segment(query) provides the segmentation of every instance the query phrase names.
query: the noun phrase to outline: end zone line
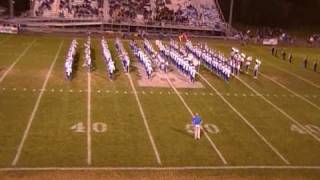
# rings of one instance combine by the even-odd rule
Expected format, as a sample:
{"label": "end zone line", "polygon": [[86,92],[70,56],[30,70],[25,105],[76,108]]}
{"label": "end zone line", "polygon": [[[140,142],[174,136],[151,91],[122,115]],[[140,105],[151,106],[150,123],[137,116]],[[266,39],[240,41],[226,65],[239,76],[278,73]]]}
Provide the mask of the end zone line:
{"label": "end zone line", "polygon": [[[220,158],[221,160],[225,165],[228,164],[228,163],[218,148],[211,139],[205,130],[201,131],[203,132],[213,149],[214,149]],[[191,115],[192,116],[194,116],[194,114],[183,98],[178,91],[174,86],[168,76],[166,76],[167,81],[168,83],[175,92],[179,98]]]}
{"label": "end zone line", "polygon": [[266,166],[260,165],[262,166],[190,166],[172,167],[168,166],[168,167],[117,167],[26,167],[4,168],[0,168],[0,172],[4,172],[31,171],[169,171],[176,170],[180,171],[191,170],[264,170],[268,169],[273,170],[320,170],[320,166],[275,166],[269,165],[271,166]]}
{"label": "end zone line", "polygon": [[87,74],[87,79],[88,77],[87,84],[87,89],[88,87],[87,96],[87,164],[90,165],[92,164],[91,149],[91,117],[91,72],[88,71]]}
{"label": "end zone line", "polygon": [[[26,128],[24,132],[23,136],[19,145],[14,159],[12,163],[12,166],[15,166],[17,163],[20,157],[22,149],[31,127],[31,125],[38,109],[40,102],[45,91],[40,91],[39,95],[36,101],[36,103],[31,114]],[[51,64],[50,68],[46,76],[46,78],[42,86],[42,89],[45,89],[46,87],[51,74],[54,66],[59,56],[64,41],[62,41],[59,47],[52,63]]]}
{"label": "end zone line", "polygon": [[214,87],[213,86],[209,81],[200,74],[198,72],[199,77],[206,82],[207,85],[223,100],[238,116],[253,130],[256,134],[271,150],[286,164],[290,164],[290,163],[275,147],[259,132],[244,116],[226,99],[220,94],[218,90]]}
{"label": "end zone line", "polygon": [[4,73],[0,78],[0,84],[5,78],[14,67],[21,59],[33,45],[36,41],[36,39],[34,39],[24,50],[16,59]]}
{"label": "end zone line", "polygon": [[137,94],[137,92],[132,79],[130,74],[128,73],[126,73],[127,76],[130,82],[131,87],[134,93],[133,93],[137,102],[141,115],[143,119],[144,124],[148,134],[149,138],[150,141],[154,151],[158,164],[162,165],[161,164],[161,161],[159,152],[158,151],[152,135],[150,129],[143,109],[139,98]]}
{"label": "end zone line", "polygon": [[284,89],[288,91],[301,99],[314,107],[319,110],[320,110],[320,107],[315,104],[309,100],[295,92],[284,85],[280,83],[268,76],[260,72],[261,76],[271,81],[279,86]]}
{"label": "end zone line", "polygon": [[272,64],[268,63],[266,64],[268,64],[274,68],[279,70],[280,71],[284,72],[301,80],[309,84],[310,85],[311,85],[319,89],[320,89],[320,85],[318,85],[311,81],[300,76],[295,74],[283,69],[276,66]]}
{"label": "end zone line", "polygon": [[[316,140],[319,142],[320,142],[320,138],[315,135],[307,128],[306,128],[300,123],[292,117],[279,107],[267,99],[263,96],[258,96],[270,105],[277,110],[286,117],[293,123],[306,132]],[[236,80],[237,79],[244,85],[253,92],[258,95],[260,93],[257,91],[252,87],[241,79],[235,76]]]}

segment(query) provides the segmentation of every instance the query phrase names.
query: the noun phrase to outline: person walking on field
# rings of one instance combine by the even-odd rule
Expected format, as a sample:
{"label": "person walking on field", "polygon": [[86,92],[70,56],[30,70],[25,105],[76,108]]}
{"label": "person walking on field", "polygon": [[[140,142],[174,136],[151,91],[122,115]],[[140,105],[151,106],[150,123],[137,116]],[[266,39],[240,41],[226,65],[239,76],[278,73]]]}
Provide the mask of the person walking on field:
{"label": "person walking on field", "polygon": [[200,138],[201,130],[201,126],[202,120],[198,113],[196,113],[192,118],[192,123],[194,127],[194,138],[197,140],[201,139]]}

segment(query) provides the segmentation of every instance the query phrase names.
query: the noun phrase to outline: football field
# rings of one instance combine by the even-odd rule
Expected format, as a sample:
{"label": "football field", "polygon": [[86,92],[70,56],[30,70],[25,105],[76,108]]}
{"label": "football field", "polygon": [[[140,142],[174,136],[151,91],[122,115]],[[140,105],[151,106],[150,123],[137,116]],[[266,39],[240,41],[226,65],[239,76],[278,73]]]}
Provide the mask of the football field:
{"label": "football field", "polygon": [[[168,87],[141,87],[138,82],[144,74],[140,73],[137,67],[138,62],[129,46],[129,40],[122,40],[131,60],[132,64],[129,75],[124,72],[115,47],[115,39],[107,39],[117,70],[113,81],[109,80],[102,54],[99,36],[92,38],[92,53],[95,70],[89,73],[83,65],[83,58],[85,37],[78,37],[79,46],[77,52],[73,80],[65,80],[64,67],[65,58],[72,39],[68,37],[36,36],[24,35],[14,36],[0,35],[0,172],[23,171],[112,170],[117,171],[169,171],[218,172],[224,174],[240,174],[244,172],[255,175],[265,171],[277,174],[278,171],[286,171],[289,177],[293,172],[303,176],[320,177],[320,72],[312,72],[312,61],[320,58],[320,48],[285,47],[286,51],[294,54],[293,64],[272,56],[270,47],[251,45],[243,47],[236,43],[228,41],[204,39],[193,39],[193,41],[207,42],[210,47],[224,52],[228,57],[232,47],[237,47],[247,54],[260,59],[262,63],[258,80],[254,79],[252,73],[233,77],[228,84],[202,66],[196,80],[202,84],[203,88],[178,88],[167,78]],[[199,113],[203,120],[201,139],[197,141],[193,137],[191,118],[194,113]],[[302,59],[306,54],[310,59],[308,69],[302,69]],[[155,48],[154,40],[151,40]]]}

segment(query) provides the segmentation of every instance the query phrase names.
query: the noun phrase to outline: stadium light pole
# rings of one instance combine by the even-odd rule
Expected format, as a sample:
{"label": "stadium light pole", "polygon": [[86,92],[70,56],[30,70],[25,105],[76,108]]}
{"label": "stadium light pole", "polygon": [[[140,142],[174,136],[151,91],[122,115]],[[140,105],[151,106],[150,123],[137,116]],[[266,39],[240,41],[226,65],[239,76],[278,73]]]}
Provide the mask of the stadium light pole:
{"label": "stadium light pole", "polygon": [[233,14],[234,0],[231,0],[230,6],[229,19],[229,26],[232,27],[232,22]]}
{"label": "stadium light pole", "polygon": [[9,0],[9,17],[12,18],[14,17],[14,0]]}

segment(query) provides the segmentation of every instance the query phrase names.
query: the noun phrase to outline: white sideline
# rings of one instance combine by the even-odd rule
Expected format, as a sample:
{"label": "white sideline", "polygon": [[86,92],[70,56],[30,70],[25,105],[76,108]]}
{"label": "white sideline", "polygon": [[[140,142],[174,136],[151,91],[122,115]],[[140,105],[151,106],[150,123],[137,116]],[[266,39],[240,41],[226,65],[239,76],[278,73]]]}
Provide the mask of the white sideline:
{"label": "white sideline", "polygon": [[[269,104],[274,108],[284,115],[286,117],[293,123],[306,132],[316,140],[319,142],[320,142],[320,138],[315,135],[310,131],[306,128],[300,123],[292,117],[279,107],[267,99],[263,96],[258,96],[262,99]],[[237,77],[234,77],[237,79],[248,88],[253,92],[256,94],[259,94],[259,92],[258,92],[252,87],[241,79]]]}
{"label": "white sideline", "polygon": [[282,88],[288,91],[293,94],[297,97],[298,97],[311,105],[317,109],[320,110],[320,107],[315,104],[309,100],[302,96],[298,94],[284,85],[280,83],[268,76],[262,73],[260,73],[262,77],[263,77],[273,82]]}
{"label": "white sideline", "polygon": [[11,37],[8,37],[4,38],[1,42],[0,40],[0,44],[2,44],[11,39],[13,36],[9,36]]}
{"label": "white sideline", "polygon": [[192,166],[170,167],[24,167],[4,168],[0,168],[0,172],[8,172],[13,171],[11,172],[24,171],[169,171],[174,170],[174,171],[197,170],[264,170],[268,169],[273,170],[320,170],[320,166],[274,166],[270,165],[265,166],[261,165],[262,166]]}
{"label": "white sideline", "polygon": [[128,73],[126,73],[127,76],[130,82],[131,88],[132,86],[133,93],[137,102],[137,103],[139,107],[140,112],[143,119],[144,124],[146,129],[152,146],[158,163],[159,164],[161,165],[161,161],[159,152],[158,151],[152,135],[150,129],[143,109],[139,98],[137,94],[137,92],[132,79],[130,74]]}
{"label": "white sideline", "polygon": [[290,164],[290,163],[275,147],[259,132],[244,116],[232,105],[231,105],[229,101],[225,99],[213,85],[205,78],[200,74],[198,72],[199,77],[204,80],[211,89],[215,91],[215,92],[230,108],[246,123],[259,137],[274,153],[278,155],[285,164]]}
{"label": "white sideline", "polygon": [[0,83],[2,82],[9,73],[20,60],[27,52],[33,45],[36,41],[37,40],[33,40],[24,50],[17,58],[4,73],[0,78]]}
{"label": "white sideline", "polygon": [[92,161],[91,152],[91,120],[91,74],[89,70],[87,73],[88,78],[87,83],[88,92],[87,90],[87,164],[90,165],[91,165]]}
{"label": "white sideline", "polygon": [[[202,130],[202,131],[211,145],[212,147],[216,152],[220,158],[221,160],[224,164],[228,164],[228,163],[224,157],[221,152],[214,143],[209,136],[205,130]],[[168,76],[166,76],[166,78],[169,84],[175,92],[178,97],[179,97],[181,101],[184,105],[191,115],[192,116],[194,116],[194,114],[183,98],[178,91],[174,86]]]}
{"label": "white sideline", "polygon": [[[19,145],[14,159],[12,163],[12,166],[15,166],[17,163],[20,157],[22,149],[24,145],[26,139],[30,130],[32,123],[37,111],[42,97],[45,91],[41,91],[40,91],[39,95],[36,101],[36,103],[34,107],[30,117],[26,128],[24,132],[23,136]],[[54,66],[59,56],[64,41],[63,40],[60,44],[60,45],[52,63],[51,64],[50,68],[46,76],[46,78],[43,84],[41,89],[43,89],[44,90],[46,87],[51,74]]]}
{"label": "white sideline", "polygon": [[295,74],[283,69],[268,63],[270,66],[274,67],[274,68],[286,73],[299,79],[315,87],[320,89],[320,85],[318,85],[311,81],[300,76]]}

